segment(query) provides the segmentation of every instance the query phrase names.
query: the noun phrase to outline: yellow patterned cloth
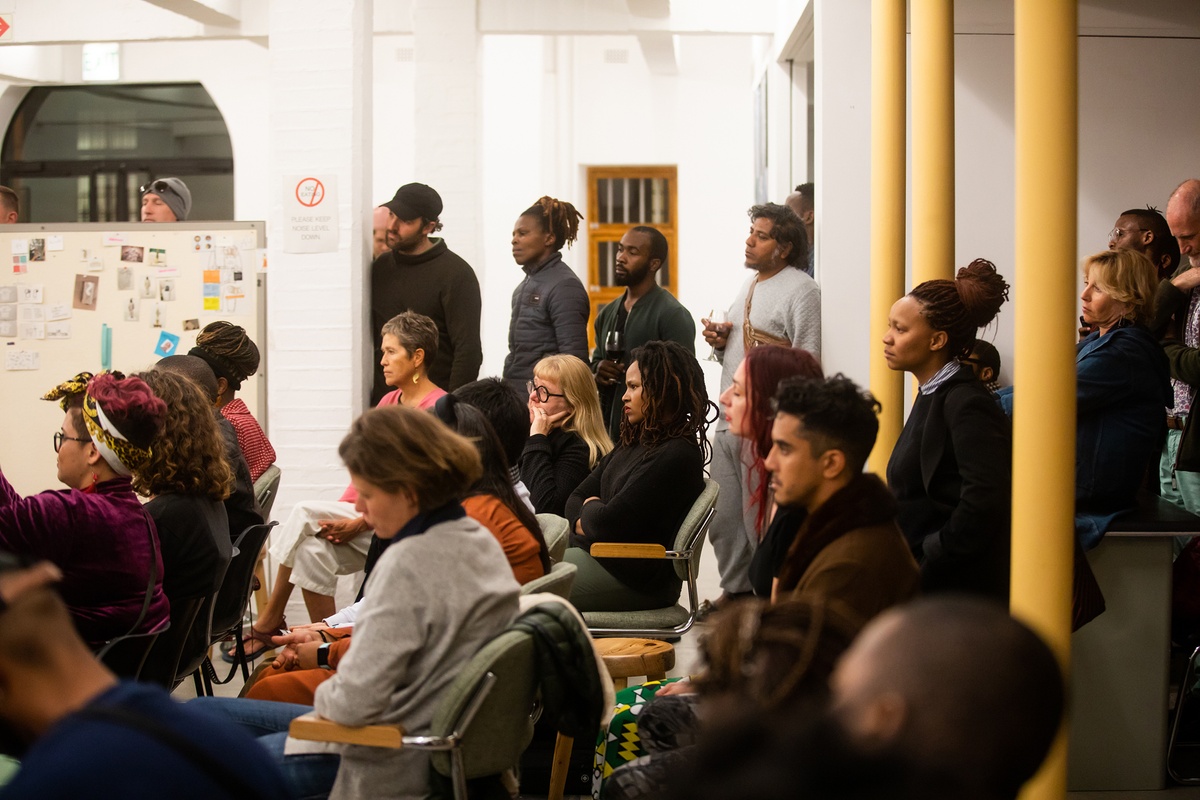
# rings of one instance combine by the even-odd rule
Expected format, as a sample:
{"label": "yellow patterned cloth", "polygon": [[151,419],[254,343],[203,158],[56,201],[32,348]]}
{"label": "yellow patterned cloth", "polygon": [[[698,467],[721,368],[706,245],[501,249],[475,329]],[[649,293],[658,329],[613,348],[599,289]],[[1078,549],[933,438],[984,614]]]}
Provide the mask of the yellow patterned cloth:
{"label": "yellow patterned cloth", "polygon": [[[84,397],[82,412],[86,428],[94,443],[104,459],[118,474],[127,476],[145,466],[151,456],[151,449],[140,447],[126,440],[108,420],[96,400],[87,394],[87,388],[95,376],[89,372],[81,372],[42,395],[44,400],[59,400],[61,408],[66,411],[72,397],[82,393]],[[113,371],[112,375],[118,379],[124,379],[124,374]]]}
{"label": "yellow patterned cloth", "polygon": [[592,795],[595,800],[599,800],[604,781],[619,767],[645,754],[638,731],[637,718],[643,709],[659,690],[681,678],[669,678],[663,681],[651,681],[616,692],[616,704],[614,716],[606,729],[600,732],[594,762]]}
{"label": "yellow patterned cloth", "polygon": [[49,401],[59,400],[61,409],[65,412],[72,396],[85,393],[88,384],[94,376],[89,372],[80,372],[75,376],[61,383],[44,394],[41,399]]}

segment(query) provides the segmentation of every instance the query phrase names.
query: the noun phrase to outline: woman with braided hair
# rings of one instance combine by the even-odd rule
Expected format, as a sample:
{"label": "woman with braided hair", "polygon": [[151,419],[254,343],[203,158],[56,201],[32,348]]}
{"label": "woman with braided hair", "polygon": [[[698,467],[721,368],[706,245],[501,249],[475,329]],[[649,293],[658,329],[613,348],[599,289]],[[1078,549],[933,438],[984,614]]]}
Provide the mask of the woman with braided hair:
{"label": "woman with braided hair", "polygon": [[221,413],[232,425],[237,435],[238,444],[249,467],[251,481],[256,481],[276,459],[276,454],[264,431],[241,399],[236,398],[236,393],[246,379],[257,372],[260,362],[259,350],[243,328],[226,321],[216,321],[205,326],[197,336],[196,345],[188,353],[204,360],[212,369],[217,378],[218,388],[217,406]]}
{"label": "woman with braided hair", "polygon": [[515,223],[511,241],[513,258],[526,274],[512,295],[509,335],[509,353],[504,363],[503,377],[519,395],[527,395],[526,382],[532,379],[535,364],[545,356],[560,354],[575,355],[585,362],[589,360],[587,345],[587,326],[590,310],[589,296],[574,271],[563,262],[560,250],[576,240],[582,216],[571,203],[544,196],[524,211]]}
{"label": "woman with braided hair", "polygon": [[1007,602],[1010,546],[1011,425],[990,391],[957,359],[970,353],[979,329],[994,320],[1008,294],[1008,286],[991,262],[978,258],[959,271],[955,280],[931,280],[919,285],[892,306],[883,343],[888,367],[913,373],[920,389],[907,421],[897,441],[887,467],[887,480],[900,505],[897,520],[920,567],[922,591],[963,591],[989,596]]}
{"label": "woman with braided hair", "polygon": [[69,488],[20,497],[0,471],[0,548],[18,555],[53,561],[63,573],[60,592],[82,637],[94,648],[122,634],[158,631],[168,619],[168,602],[162,590],[163,571],[156,528],[132,489],[130,477],[150,460],[152,444],[162,427],[168,408],[140,379],[115,373],[92,374],[84,372],[52,389],[43,399],[59,401],[65,415],[60,431],[54,434],[58,479]]}
{"label": "woman with braided hair", "polygon": [[593,559],[587,551],[596,542],[652,543],[673,549],[676,532],[704,487],[704,465],[711,454],[706,429],[715,418],[717,406],[708,399],[703,373],[693,354],[676,342],[652,341],[633,351],[627,374],[620,442],[576,489],[566,504],[565,515],[573,529],[565,559],[579,568],[570,601],[581,611],[624,611],[671,607],[679,597],[681,582],[669,560]]}

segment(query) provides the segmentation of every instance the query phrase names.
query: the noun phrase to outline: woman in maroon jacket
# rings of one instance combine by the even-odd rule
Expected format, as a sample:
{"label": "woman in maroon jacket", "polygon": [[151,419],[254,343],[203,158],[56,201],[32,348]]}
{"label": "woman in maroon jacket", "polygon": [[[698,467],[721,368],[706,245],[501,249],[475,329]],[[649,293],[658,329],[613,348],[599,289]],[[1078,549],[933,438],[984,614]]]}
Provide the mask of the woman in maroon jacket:
{"label": "woman in maroon jacket", "polygon": [[58,478],[69,489],[46,491],[23,499],[0,472],[0,547],[17,554],[53,561],[64,574],[59,588],[83,639],[95,647],[118,635],[153,631],[168,619],[168,603],[162,591],[162,566],[156,529],[131,488],[131,474],[149,459],[151,443],[162,427],[167,407],[141,380],[117,373],[81,374],[48,392],[43,399],[58,400],[66,413],[60,431],[54,434]]}

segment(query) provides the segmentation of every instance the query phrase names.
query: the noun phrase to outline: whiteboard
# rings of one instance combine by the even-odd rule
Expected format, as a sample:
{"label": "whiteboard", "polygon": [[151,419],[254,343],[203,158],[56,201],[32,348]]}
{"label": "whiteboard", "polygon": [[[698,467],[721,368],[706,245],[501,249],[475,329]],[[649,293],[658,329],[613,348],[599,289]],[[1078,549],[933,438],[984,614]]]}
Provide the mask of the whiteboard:
{"label": "whiteboard", "polygon": [[102,367],[102,330],[111,328],[111,367],[129,374],[146,370],[166,354],[186,353],[194,344],[199,327],[222,318],[246,328],[265,357],[257,376],[244,383],[239,395],[266,426],[263,410],[266,343],[263,337],[264,225],[260,222],[211,222],[158,224],[128,223],[63,223],[0,225],[0,412],[0,468],[22,495],[59,487],[52,438],[64,418],[58,404],[39,400],[46,391],[81,371],[99,372]]}

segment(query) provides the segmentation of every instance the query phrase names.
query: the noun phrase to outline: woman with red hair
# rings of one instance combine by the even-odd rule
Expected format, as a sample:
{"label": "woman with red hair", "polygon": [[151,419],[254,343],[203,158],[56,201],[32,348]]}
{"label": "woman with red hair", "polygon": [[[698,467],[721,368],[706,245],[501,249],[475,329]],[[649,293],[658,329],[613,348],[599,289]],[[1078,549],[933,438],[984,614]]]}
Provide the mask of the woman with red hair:
{"label": "woman with red hair", "polygon": [[150,445],[161,429],[168,409],[143,381],[116,373],[81,373],[48,392],[43,399],[59,400],[65,415],[60,431],[54,434],[58,479],[69,488],[21,498],[0,471],[0,547],[19,555],[53,561],[64,573],[59,589],[83,638],[94,648],[119,635],[156,631],[168,618],[168,602],[162,591],[162,565],[156,528],[132,489],[130,476],[150,459]]}
{"label": "woman with red hair", "polygon": [[752,348],[737,368],[731,384],[719,398],[731,433],[743,439],[742,458],[751,481],[743,484],[744,529],[752,534],[755,553],[749,567],[750,583],[755,596],[769,598],[776,573],[805,515],[804,509],[784,509],[775,514],[769,477],[764,461],[772,446],[771,436],[773,420],[772,399],[780,382],[791,377],[822,378],[823,374],[818,360],[805,349],[773,345]]}

